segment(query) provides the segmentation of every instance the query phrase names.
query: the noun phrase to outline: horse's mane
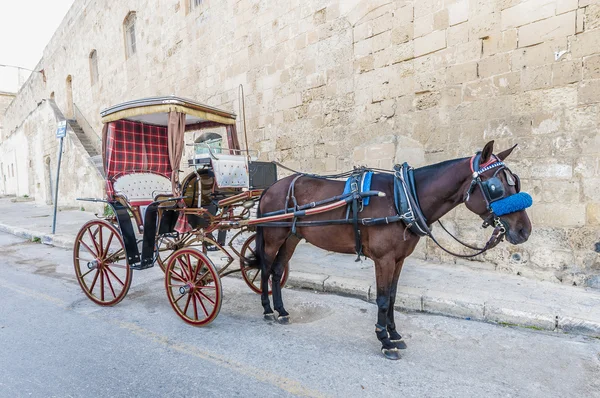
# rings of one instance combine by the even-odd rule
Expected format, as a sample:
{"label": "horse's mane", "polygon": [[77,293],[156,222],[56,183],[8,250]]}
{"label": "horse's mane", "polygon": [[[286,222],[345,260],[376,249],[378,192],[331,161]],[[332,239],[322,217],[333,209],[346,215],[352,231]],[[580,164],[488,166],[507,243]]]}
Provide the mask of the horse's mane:
{"label": "horse's mane", "polygon": [[419,174],[426,174],[424,175],[436,173],[453,165],[467,158],[459,158],[457,159],[453,159],[434,164],[421,167],[415,169],[415,172]]}

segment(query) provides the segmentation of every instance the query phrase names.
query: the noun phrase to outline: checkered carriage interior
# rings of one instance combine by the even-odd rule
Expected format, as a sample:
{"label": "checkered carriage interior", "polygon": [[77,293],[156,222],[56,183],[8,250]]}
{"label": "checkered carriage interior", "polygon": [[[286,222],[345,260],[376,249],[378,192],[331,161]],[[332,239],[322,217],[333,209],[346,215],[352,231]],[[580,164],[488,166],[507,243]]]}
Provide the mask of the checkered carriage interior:
{"label": "checkered carriage interior", "polygon": [[171,185],[170,178],[172,170],[170,164],[168,151],[167,128],[133,121],[120,120],[109,123],[106,145],[106,162],[105,166],[106,178],[106,192],[109,200],[116,200],[118,196],[124,197],[134,213],[138,226],[141,227],[144,216],[144,208],[153,201],[158,194],[171,194]]}

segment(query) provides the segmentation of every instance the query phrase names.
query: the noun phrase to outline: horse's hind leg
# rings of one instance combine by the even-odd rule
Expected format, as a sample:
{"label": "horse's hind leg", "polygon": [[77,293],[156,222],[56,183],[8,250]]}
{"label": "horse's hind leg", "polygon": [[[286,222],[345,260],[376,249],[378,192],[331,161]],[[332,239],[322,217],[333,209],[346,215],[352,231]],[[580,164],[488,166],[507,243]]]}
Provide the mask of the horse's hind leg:
{"label": "horse's hind leg", "polygon": [[262,240],[263,248],[258,247],[260,245],[258,237],[257,239],[257,249],[261,254],[262,265],[261,270],[261,301],[264,311],[263,313],[266,320],[275,320],[275,316],[270,304],[269,293],[269,278],[272,273],[274,262],[276,261],[278,253],[285,240],[285,236],[281,238],[278,238],[272,233],[276,231],[267,231],[263,230],[258,232],[259,236],[263,234],[260,238]]}
{"label": "horse's hind leg", "polygon": [[397,289],[399,277],[403,266],[404,258],[396,262],[396,266],[394,272],[392,283],[390,291],[390,295],[388,311],[387,316],[387,331],[388,331],[390,340],[395,344],[397,348],[402,349],[406,349],[406,344],[400,339],[402,339],[401,335],[397,332],[395,323],[394,318],[394,308]]}
{"label": "horse's hind leg", "polygon": [[273,304],[275,309],[279,315],[278,319],[280,323],[289,323],[289,314],[285,309],[283,304],[281,286],[281,280],[286,264],[288,264],[300,239],[294,235],[290,235],[281,247],[278,252],[272,268],[272,284]]}

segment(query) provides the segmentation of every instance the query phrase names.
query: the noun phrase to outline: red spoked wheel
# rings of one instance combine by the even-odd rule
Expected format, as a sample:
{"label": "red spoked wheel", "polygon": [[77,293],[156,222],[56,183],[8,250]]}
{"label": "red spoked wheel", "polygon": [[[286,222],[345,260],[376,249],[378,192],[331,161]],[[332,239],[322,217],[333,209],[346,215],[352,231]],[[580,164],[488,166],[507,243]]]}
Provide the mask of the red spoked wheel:
{"label": "red spoked wheel", "polygon": [[[241,255],[240,260],[240,267],[243,278],[252,291],[258,294],[262,294],[261,283],[261,276],[260,278],[261,270],[258,268],[248,266],[248,259],[256,255],[256,234],[252,234],[244,243],[240,252]],[[285,265],[281,280],[281,287],[285,286],[289,273],[289,263]],[[272,282],[270,277],[269,279],[269,290],[268,294],[272,295]]]}
{"label": "red spoked wheel", "polygon": [[132,271],[128,265],[123,242],[120,232],[114,225],[102,220],[93,220],[83,225],[76,238],[73,255],[75,272],[78,281],[85,294],[96,304],[104,306],[111,306],[120,302],[126,295],[130,287],[132,278]]}
{"label": "red spoked wheel", "polygon": [[222,289],[219,274],[209,258],[199,251],[191,248],[184,248],[174,252],[170,259],[165,272],[165,285],[169,302],[179,317],[189,324],[196,326],[205,326],[214,320],[219,313],[222,302]]}

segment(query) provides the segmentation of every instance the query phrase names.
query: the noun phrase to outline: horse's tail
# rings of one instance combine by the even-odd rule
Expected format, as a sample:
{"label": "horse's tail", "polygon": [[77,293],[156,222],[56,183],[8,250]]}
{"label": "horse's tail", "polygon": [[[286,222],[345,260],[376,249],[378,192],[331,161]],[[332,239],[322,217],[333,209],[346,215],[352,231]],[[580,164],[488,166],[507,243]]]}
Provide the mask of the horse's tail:
{"label": "horse's tail", "polygon": [[[247,258],[246,262],[247,266],[252,267],[258,268],[262,270],[264,262],[264,226],[257,226],[256,229],[255,252],[251,257]],[[263,197],[267,190],[264,190],[258,202],[257,209],[257,218],[261,217],[260,203]]]}

